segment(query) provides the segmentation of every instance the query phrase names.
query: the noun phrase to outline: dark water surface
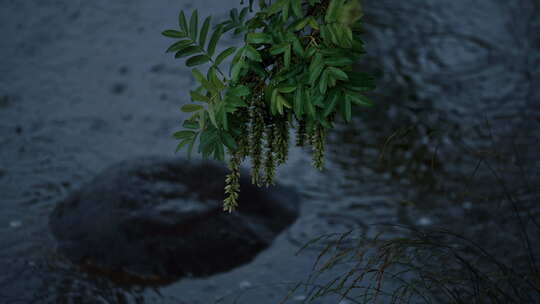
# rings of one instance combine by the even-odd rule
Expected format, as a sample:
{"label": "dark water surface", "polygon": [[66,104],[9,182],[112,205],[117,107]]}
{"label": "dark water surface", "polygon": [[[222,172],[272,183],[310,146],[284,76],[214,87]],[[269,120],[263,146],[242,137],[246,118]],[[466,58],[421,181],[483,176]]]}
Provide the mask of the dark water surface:
{"label": "dark water surface", "polygon": [[[177,106],[189,101],[187,92],[194,84],[188,69],[164,53],[169,41],[160,36],[161,30],[174,26],[180,8],[222,16],[240,1],[104,0],[0,0],[0,27],[4,35],[0,47],[0,303],[232,303],[240,294],[239,303],[276,303],[288,291],[288,283],[300,281],[310,272],[317,250],[297,256],[293,255],[304,242],[321,234],[356,229],[361,237],[372,238],[384,231],[384,237],[396,236],[396,229],[372,224],[443,225],[474,236],[482,234],[487,243],[514,242],[514,234],[492,230],[493,207],[489,199],[510,191],[523,194],[532,207],[537,205],[540,186],[540,59],[540,4],[534,0],[448,0],[365,1],[367,58],[358,66],[379,75],[379,88],[373,97],[378,105],[370,110],[359,110],[353,123],[331,134],[325,172],[318,173],[310,166],[309,152],[294,148],[289,163],[278,172],[278,182],[295,187],[305,198],[301,218],[251,263],[228,272],[201,279],[184,279],[169,286],[157,288],[130,287],[122,289],[104,279],[92,278],[76,270],[58,255],[46,221],[57,201],[110,165],[118,161],[144,155],[171,155],[176,145],[169,135],[178,128],[181,117]],[[301,291],[290,302],[302,302]],[[224,38],[220,47],[236,43]],[[531,209],[537,218],[540,208]],[[497,184],[502,179],[507,190]],[[492,169],[500,173],[497,180]]]}

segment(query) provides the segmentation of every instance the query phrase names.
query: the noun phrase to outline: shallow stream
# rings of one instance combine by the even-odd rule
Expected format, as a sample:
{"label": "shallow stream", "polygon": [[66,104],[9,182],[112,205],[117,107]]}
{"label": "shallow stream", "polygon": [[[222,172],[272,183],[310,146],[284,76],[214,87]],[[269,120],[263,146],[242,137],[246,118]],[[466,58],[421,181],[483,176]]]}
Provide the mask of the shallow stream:
{"label": "shallow stream", "polygon": [[[278,182],[295,187],[305,198],[299,220],[253,261],[232,271],[205,278],[186,278],[168,286],[120,288],[104,279],[88,277],[58,257],[47,223],[55,204],[69,193],[115,162],[144,155],[172,155],[176,144],[170,135],[180,127],[179,105],[188,102],[188,90],[195,85],[187,68],[164,53],[169,42],[159,32],[175,25],[178,10],[198,8],[200,13],[222,17],[240,1],[106,0],[0,0],[0,27],[4,35],[0,46],[0,303],[234,303],[277,303],[286,294],[290,284],[307,278],[318,250],[295,256],[302,244],[321,234],[356,229],[361,237],[372,238],[382,233],[385,238],[399,234],[394,228],[377,224],[428,226],[445,225],[473,235],[483,234],[491,219],[491,205],[468,199],[463,189],[484,195],[500,195],[488,167],[477,166],[482,158],[494,162],[512,191],[540,188],[540,14],[540,2],[533,0],[454,0],[365,1],[367,58],[357,66],[378,75],[378,90],[372,96],[378,106],[356,112],[354,122],[330,135],[326,169],[321,174],[313,170],[308,152],[294,147],[288,164],[278,171]],[[493,232],[487,239],[513,238]],[[237,42],[231,39],[223,39],[220,48]],[[290,302],[302,302],[301,291]]]}

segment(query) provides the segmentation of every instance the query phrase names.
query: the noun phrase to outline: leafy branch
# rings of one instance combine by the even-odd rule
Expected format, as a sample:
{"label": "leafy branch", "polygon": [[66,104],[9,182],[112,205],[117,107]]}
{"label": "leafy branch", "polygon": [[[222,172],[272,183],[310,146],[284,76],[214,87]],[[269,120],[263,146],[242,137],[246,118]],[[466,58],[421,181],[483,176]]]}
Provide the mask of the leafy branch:
{"label": "leafy branch", "polygon": [[[199,18],[197,10],[191,13],[189,24],[183,11],[179,15],[179,29],[165,30],[162,35],[178,40],[168,48],[166,52],[175,52],[175,58],[188,57],[185,62],[200,85],[189,93],[193,102],[182,106],[181,110],[193,115],[183,122],[184,130],[174,133],[174,137],[180,141],[177,151],[187,146],[190,157],[195,143],[199,138],[198,152],[205,158],[211,157],[224,162],[226,150],[230,156],[229,164],[233,172],[227,178],[225,210],[231,211],[237,206],[239,165],[245,158],[251,158],[251,169],[252,181],[259,185],[273,185],[276,167],[286,162],[289,146],[289,129],[296,129],[297,144],[312,146],[314,167],[323,169],[325,138],[328,130],[332,128],[339,113],[347,123],[352,120],[352,106],[371,106],[372,102],[363,94],[374,89],[374,81],[368,74],[353,70],[352,66],[364,53],[363,44],[360,39],[362,10],[358,0],[279,0],[275,1],[259,0],[258,11],[253,14],[253,0],[249,0],[249,6],[239,10],[235,8],[229,12],[230,19],[215,26],[209,40],[208,36],[211,26],[211,17],[207,17],[199,28]],[[222,35],[230,31],[237,36],[243,34],[244,44],[241,48],[229,47],[215,57],[216,47]],[[229,56],[233,56],[228,75],[223,74],[219,67]],[[205,64],[209,66],[205,75],[195,67]]]}

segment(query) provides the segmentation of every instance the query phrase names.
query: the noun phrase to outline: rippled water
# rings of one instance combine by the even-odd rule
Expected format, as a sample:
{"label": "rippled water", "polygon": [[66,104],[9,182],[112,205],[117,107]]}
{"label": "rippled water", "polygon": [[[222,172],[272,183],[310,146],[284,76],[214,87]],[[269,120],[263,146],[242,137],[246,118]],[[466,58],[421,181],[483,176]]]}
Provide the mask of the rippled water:
{"label": "rippled water", "polygon": [[[157,1],[3,0],[0,4],[0,26],[5,34],[0,46],[0,252],[0,298],[7,303],[210,303],[217,299],[228,304],[241,294],[240,303],[274,303],[288,291],[284,284],[302,280],[310,270],[316,251],[297,256],[293,255],[302,243],[320,234],[358,229],[360,235],[369,238],[385,231],[388,238],[398,232],[375,223],[425,225],[443,224],[468,232],[484,233],[491,206],[464,199],[463,180],[475,176],[466,184],[481,195],[498,195],[501,189],[492,185],[496,182],[488,166],[477,166],[480,160],[490,160],[515,192],[539,188],[540,92],[540,33],[539,1],[456,0],[365,1],[367,59],[357,67],[379,75],[379,88],[373,97],[379,105],[369,110],[357,110],[355,122],[331,134],[326,171],[317,174],[310,166],[308,151],[294,149],[288,164],[279,171],[279,182],[296,186],[305,198],[303,213],[297,223],[251,263],[229,272],[202,279],[186,279],[162,288],[119,288],[106,280],[88,277],[63,261],[55,252],[55,243],[47,227],[48,216],[57,201],[112,163],[139,155],[171,155],[176,143],[169,137],[181,122],[177,106],[187,101],[187,91],[193,84],[188,69],[162,53],[169,42],[158,34],[175,23],[177,10],[199,8],[201,12],[222,13],[239,1]],[[235,41],[224,40],[221,47]],[[496,243],[500,234],[490,237]]]}

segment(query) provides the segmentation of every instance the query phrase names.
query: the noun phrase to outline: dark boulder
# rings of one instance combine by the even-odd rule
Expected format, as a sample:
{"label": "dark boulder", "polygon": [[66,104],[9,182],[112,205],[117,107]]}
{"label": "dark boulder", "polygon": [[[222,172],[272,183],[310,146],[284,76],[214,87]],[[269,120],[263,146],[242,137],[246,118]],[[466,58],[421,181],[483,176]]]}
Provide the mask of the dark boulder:
{"label": "dark boulder", "polygon": [[187,275],[202,276],[229,270],[253,259],[258,253],[269,245],[279,232],[294,222],[298,214],[299,198],[295,192],[283,186],[259,188],[250,183],[248,175],[245,171],[241,182],[240,206],[238,211],[230,214],[222,211],[222,201],[224,197],[224,178],[227,172],[226,168],[210,162],[159,157],[146,157],[121,162],[107,169],[57,205],[50,218],[50,227],[58,242],[58,250],[73,262],[86,268],[109,274],[122,281],[141,281],[168,282]]}

